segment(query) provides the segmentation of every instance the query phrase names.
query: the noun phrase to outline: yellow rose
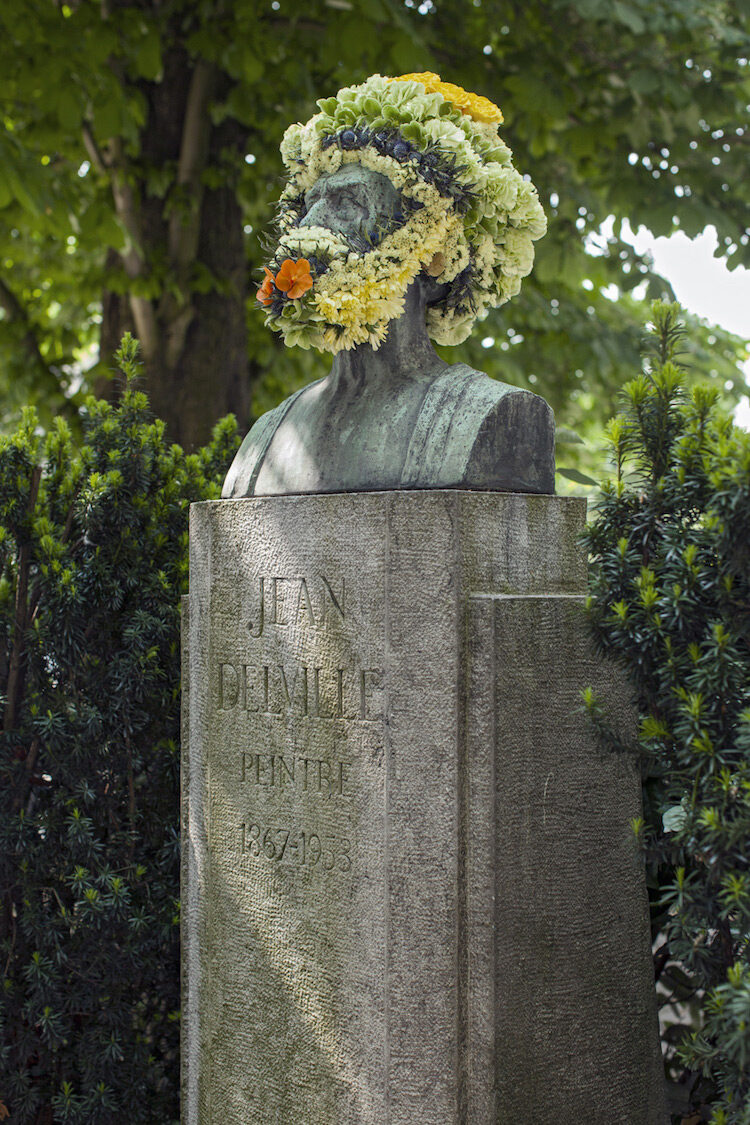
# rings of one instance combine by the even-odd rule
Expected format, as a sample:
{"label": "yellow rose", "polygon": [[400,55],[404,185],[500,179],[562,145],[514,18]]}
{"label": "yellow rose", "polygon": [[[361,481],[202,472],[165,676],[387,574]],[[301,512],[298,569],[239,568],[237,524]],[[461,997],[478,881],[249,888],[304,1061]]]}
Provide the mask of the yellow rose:
{"label": "yellow rose", "polygon": [[412,73],[399,76],[396,78],[388,79],[388,81],[414,81],[422,83],[428,93],[433,93],[437,91],[441,84],[440,76],[432,72],[426,72],[422,73]]}
{"label": "yellow rose", "polygon": [[443,82],[438,75],[431,72],[404,74],[388,81],[416,81],[423,84],[427,92],[432,93],[438,92],[448,101],[474,120],[483,123],[502,123],[504,119],[499,107],[483,96],[468,92],[461,87],[452,83]]}

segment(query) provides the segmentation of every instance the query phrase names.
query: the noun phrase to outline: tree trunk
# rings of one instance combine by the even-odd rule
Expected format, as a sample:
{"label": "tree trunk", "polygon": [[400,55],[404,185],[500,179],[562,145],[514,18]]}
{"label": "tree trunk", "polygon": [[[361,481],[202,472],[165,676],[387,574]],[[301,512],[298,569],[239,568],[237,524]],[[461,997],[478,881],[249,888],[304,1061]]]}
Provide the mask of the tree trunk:
{"label": "tree trunk", "polygon": [[[249,421],[250,377],[245,328],[246,269],[241,208],[233,184],[232,169],[243,160],[246,132],[229,118],[215,127],[210,112],[213,99],[226,93],[227,78],[200,59],[196,64],[178,47],[165,55],[162,80],[141,86],[150,107],[137,159],[126,155],[115,139],[101,149],[92,137],[90,147],[109,176],[116,210],[130,237],[131,247],[116,262],[131,280],[131,291],[122,298],[110,292],[104,294],[100,355],[106,365],[123,332],[132,330],[141,342],[145,387],[155,414],[166,422],[168,437],[190,450],[206,442],[215,422],[229,412],[235,413],[242,429]],[[148,192],[148,171],[176,168],[164,198]],[[210,190],[204,187],[204,172],[222,167],[223,184]],[[158,289],[156,296],[144,297],[144,281],[150,293]]]}
{"label": "tree trunk", "polygon": [[[200,213],[197,261],[218,279],[221,289],[191,294],[192,317],[179,353],[169,361],[162,346],[160,354],[146,361],[146,386],[155,414],[165,420],[170,437],[190,450],[206,442],[215,422],[229,412],[236,414],[241,428],[246,428],[250,409],[250,375],[247,348],[245,313],[247,264],[244,249],[242,212],[231,185],[204,192]],[[214,131],[211,149],[225,149],[232,129],[226,126]]]}

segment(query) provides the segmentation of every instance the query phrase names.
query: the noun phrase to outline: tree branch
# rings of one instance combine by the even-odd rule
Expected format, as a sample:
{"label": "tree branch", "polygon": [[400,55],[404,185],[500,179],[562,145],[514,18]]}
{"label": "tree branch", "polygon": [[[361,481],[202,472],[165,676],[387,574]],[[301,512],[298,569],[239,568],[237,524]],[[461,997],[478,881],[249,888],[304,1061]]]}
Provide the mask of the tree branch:
{"label": "tree branch", "polygon": [[[169,222],[168,239],[168,258],[179,284],[186,285],[189,268],[196,258],[200,233],[200,212],[203,194],[201,174],[205,167],[209,148],[211,125],[208,107],[215,88],[216,72],[214,66],[203,59],[198,59],[192,74],[186,104],[176,178],[177,192]],[[182,353],[187,332],[195,314],[192,303],[176,301],[170,292],[166,292],[162,300],[160,312],[167,326],[165,336],[165,359],[168,369],[174,369]]]}
{"label": "tree branch", "polygon": [[[134,280],[146,274],[146,262],[142,252],[142,233],[139,209],[135,193],[123,170],[124,161],[121,138],[113,138],[113,159],[108,167],[115,210],[128,236],[130,244],[122,256],[125,272],[130,279]],[[155,310],[150,300],[136,295],[131,291],[128,296],[137,334],[143,350],[144,359],[148,362],[159,354],[160,336]]]}
{"label": "tree branch", "polygon": [[149,300],[130,293],[128,297],[139,341],[142,345],[144,360],[148,362],[156,358],[159,353],[160,335],[156,317],[153,306]]}
{"label": "tree branch", "polygon": [[123,158],[122,145],[118,138],[112,141],[115,157],[109,167],[111,186],[116,212],[126,231],[130,241],[130,246],[122,256],[125,269],[130,278],[136,278],[145,274],[145,260],[142,254],[142,233],[139,209],[132,186],[122,171]]}
{"label": "tree branch", "polygon": [[[208,107],[214,88],[216,73],[215,66],[200,58],[193,69],[187,97],[177,172],[178,195],[175,208],[169,220],[168,241],[168,259],[177,276],[178,282],[183,281],[196,255],[200,230],[199,215],[203,191],[201,175],[206,163],[211,127]],[[93,134],[90,124],[84,122],[83,137],[88,153],[96,167],[109,177],[116,213],[128,236],[129,246],[121,256],[127,277],[134,280],[145,275],[148,265],[144,256],[140,210],[135,191],[124,173],[126,162],[121,138],[115,136],[109,143],[111,156],[105,155]],[[151,301],[130,292],[128,298],[137,334],[147,363],[165,352],[167,365],[172,367],[181,353],[188,327],[194,316],[192,308],[165,294],[158,312]],[[111,14],[109,0],[101,0],[102,19],[106,20]],[[123,81],[121,69],[114,59],[109,61],[118,80]],[[159,320],[168,322],[169,330],[163,340]]]}
{"label": "tree branch", "polygon": [[197,313],[192,302],[185,305],[169,320],[165,330],[165,361],[167,368],[171,371],[175,370],[183,351],[188,330]]}
{"label": "tree branch", "polygon": [[102,174],[109,174],[110,168],[109,163],[105,157],[94,136],[90,124],[84,120],[82,127],[82,132],[84,144],[92,163]]}
{"label": "tree branch", "polygon": [[38,738],[33,740],[26,756],[20,787],[13,800],[13,808],[14,812],[18,812],[26,803],[37,762],[40,746],[40,742]]}
{"label": "tree branch", "polygon": [[215,85],[215,67],[203,59],[199,59],[194,67],[187,98],[176,179],[178,187],[185,189],[187,207],[182,207],[183,199],[179,196],[169,224],[169,260],[179,275],[183,274],[185,269],[195,258],[200,230],[198,219],[203,190],[200,176],[205,167],[209,144],[211,125],[208,107]]}
{"label": "tree branch", "polygon": [[[83,121],[82,128],[84,144],[91,160],[97,169],[109,178],[116,213],[126,231],[130,245],[121,256],[126,274],[131,279],[142,277],[146,272],[146,262],[142,252],[142,231],[139,209],[135,193],[123,171],[125,163],[121,138],[113,138],[111,142],[112,156],[108,158],[97,141],[89,122]],[[138,337],[142,346],[144,357],[147,361],[157,356],[159,352],[160,337],[155,310],[150,300],[137,296],[131,292],[128,297]]]}

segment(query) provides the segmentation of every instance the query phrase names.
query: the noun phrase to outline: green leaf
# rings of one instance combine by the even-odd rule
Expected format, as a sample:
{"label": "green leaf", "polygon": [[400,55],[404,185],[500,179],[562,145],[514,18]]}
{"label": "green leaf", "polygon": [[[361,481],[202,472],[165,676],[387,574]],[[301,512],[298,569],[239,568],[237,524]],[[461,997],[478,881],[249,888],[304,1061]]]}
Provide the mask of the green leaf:
{"label": "green leaf", "polygon": [[133,53],[133,61],[135,73],[141,77],[151,81],[158,79],[162,69],[162,48],[159,33],[155,27],[151,27],[138,43]]}
{"label": "green leaf", "polygon": [[124,100],[121,96],[117,98],[99,103],[94,109],[94,134],[103,143],[120,135],[123,129]]}
{"label": "green leaf", "polygon": [[555,445],[570,444],[585,444],[585,440],[574,430],[563,427],[556,427],[555,432]]}
{"label": "green leaf", "polygon": [[251,83],[258,81],[263,77],[264,71],[264,64],[262,59],[257,55],[246,51],[243,60],[243,74],[246,82]]}
{"label": "green leaf", "polygon": [[14,196],[26,211],[38,216],[44,209],[44,201],[40,183],[21,175],[19,169],[11,166],[5,166],[5,175],[8,185]]}
{"label": "green leaf", "polygon": [[572,467],[557,467],[556,472],[567,479],[580,484],[598,487],[600,482],[577,469]]}
{"label": "green leaf", "polygon": [[64,87],[58,91],[55,101],[55,106],[59,122],[64,130],[78,130],[81,126],[83,115],[80,99],[76,90],[71,87]]}
{"label": "green leaf", "polygon": [[624,0],[613,0],[612,7],[612,11],[618,22],[623,24],[636,35],[641,35],[646,29],[646,25],[638,10],[634,5],[625,3]]}
{"label": "green leaf", "polygon": [[5,171],[0,161],[0,209],[5,207],[14,199],[14,193]]}

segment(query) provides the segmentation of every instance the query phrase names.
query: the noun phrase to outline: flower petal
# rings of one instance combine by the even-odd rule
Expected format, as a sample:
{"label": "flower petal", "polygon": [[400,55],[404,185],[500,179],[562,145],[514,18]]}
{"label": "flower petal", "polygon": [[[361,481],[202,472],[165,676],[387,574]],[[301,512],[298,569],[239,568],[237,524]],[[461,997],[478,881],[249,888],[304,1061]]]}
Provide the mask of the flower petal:
{"label": "flower petal", "polygon": [[308,260],[303,258],[296,261],[287,258],[282,264],[276,276],[276,286],[291,299],[295,299],[301,296],[311,288],[313,284]]}

